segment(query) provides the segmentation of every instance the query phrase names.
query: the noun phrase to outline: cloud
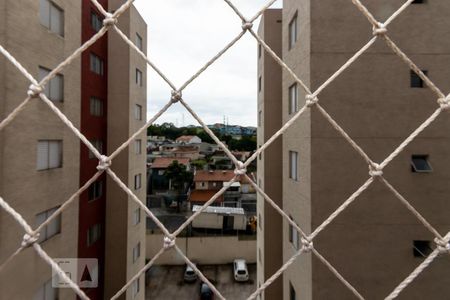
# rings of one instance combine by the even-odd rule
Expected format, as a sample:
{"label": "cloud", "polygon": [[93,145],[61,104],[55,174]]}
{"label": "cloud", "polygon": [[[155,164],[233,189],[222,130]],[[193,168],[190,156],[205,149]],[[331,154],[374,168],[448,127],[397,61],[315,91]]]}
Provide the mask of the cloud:
{"label": "cloud", "polygon": [[[136,0],[135,5],[148,24],[148,57],[178,87],[182,85],[206,63],[241,32],[241,20],[223,0]],[[218,122],[222,122],[224,115],[228,117],[230,124],[256,125],[257,111],[256,113],[257,81],[256,76],[257,42],[248,32],[245,36],[197,79],[189,85],[183,93],[183,97],[207,124]],[[148,118],[153,116],[169,100],[171,89],[154,71],[149,68],[148,81]],[[176,104],[156,122],[170,122],[180,125],[198,124],[181,104]],[[268,0],[234,0],[233,2],[248,19],[257,13]],[[271,7],[281,7],[280,0]]]}

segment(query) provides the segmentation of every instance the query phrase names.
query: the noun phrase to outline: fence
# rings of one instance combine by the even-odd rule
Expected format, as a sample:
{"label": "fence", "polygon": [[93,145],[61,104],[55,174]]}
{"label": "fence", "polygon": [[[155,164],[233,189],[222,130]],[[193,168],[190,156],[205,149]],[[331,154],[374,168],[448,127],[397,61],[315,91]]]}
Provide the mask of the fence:
{"label": "fence", "polygon": [[[415,0],[408,0],[383,23],[377,20],[359,0],[350,0],[367,19],[373,30],[373,38],[358,51],[337,71],[315,91],[311,91],[257,34],[253,29],[253,23],[277,0],[270,0],[252,18],[246,18],[230,0],[223,0],[236,14],[242,20],[242,31],[222,50],[218,53],[181,86],[177,88],[151,60],[134,45],[116,25],[118,17],[132,5],[133,0],[128,0],[116,11],[112,14],[108,12],[95,0],[90,0],[105,17],[102,29],[47,75],[41,82],[37,82],[23,66],[0,44],[0,51],[31,83],[28,92],[28,97],[7,116],[0,124],[0,130],[4,129],[13,119],[19,117],[22,110],[32,98],[38,98],[48,105],[52,110],[94,154],[99,161],[98,172],[76,192],[42,224],[34,229],[4,199],[0,198],[0,206],[18,222],[25,232],[21,246],[0,266],[0,270],[20,252],[30,247],[55,270],[60,277],[65,280],[81,299],[89,299],[83,291],[69,278],[43,249],[38,242],[38,232],[59,215],[63,211],[105,171],[129,196],[131,200],[137,203],[164,233],[161,250],[136,274],[127,283],[112,299],[116,299],[128,289],[132,283],[154,264],[156,260],[168,250],[173,248],[187,264],[191,266],[202,280],[207,283],[219,299],[225,299],[215,287],[186,256],[175,242],[176,237],[208,206],[214,202],[241,175],[245,176],[259,194],[285,218],[301,235],[301,249],[294,255],[271,277],[247,298],[254,299],[288,268],[300,255],[313,254],[359,299],[365,299],[319,252],[313,245],[314,239],[365,190],[376,180],[382,182],[415,216],[435,237],[436,249],[384,299],[394,299],[426,268],[440,255],[450,253],[450,233],[442,235],[383,177],[383,169],[410,143],[426,128],[439,117],[442,112],[450,108],[450,95],[446,96],[395,43],[388,35],[388,26]],[[56,106],[51,102],[43,92],[49,81],[108,31],[114,31],[153,68],[172,89],[170,101],[139,130],[109,156],[102,155]],[[235,178],[214,195],[202,208],[191,216],[175,232],[169,232],[164,226],[118,177],[110,168],[112,160],[175,103],[180,103],[193,116],[233,162],[235,166]],[[305,105],[276,133],[247,160],[243,163],[239,161],[235,157],[204,123],[183,97],[181,92],[246,34],[251,34],[270,56],[303,88],[307,95]],[[312,232],[308,234],[293,222],[285,212],[274,203],[246,174],[246,169],[275,139],[281,135],[307,110],[317,109],[369,165],[369,179],[320,225]],[[423,81],[437,97],[438,106],[434,113],[426,120],[408,137],[381,163],[375,163],[364,151],[338,124],[319,103],[319,94],[362,55],[378,39],[383,39],[389,48],[405,62]]]}

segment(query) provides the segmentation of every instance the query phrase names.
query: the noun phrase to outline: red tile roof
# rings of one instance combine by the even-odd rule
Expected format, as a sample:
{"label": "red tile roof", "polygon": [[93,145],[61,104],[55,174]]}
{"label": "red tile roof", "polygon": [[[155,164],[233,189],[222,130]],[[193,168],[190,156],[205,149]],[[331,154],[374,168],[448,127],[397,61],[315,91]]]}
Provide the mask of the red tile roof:
{"label": "red tile roof", "polygon": [[[189,199],[190,202],[206,202],[212,198],[218,191],[216,190],[195,190],[191,192]],[[223,194],[222,194],[213,202],[215,203],[219,203],[223,202]]]}
{"label": "red tile roof", "polygon": [[171,165],[174,160],[179,161],[177,162],[184,165],[188,165],[190,159],[188,158],[183,158],[165,157],[159,157],[155,159],[151,166],[151,168],[156,169],[165,169],[170,165]]}

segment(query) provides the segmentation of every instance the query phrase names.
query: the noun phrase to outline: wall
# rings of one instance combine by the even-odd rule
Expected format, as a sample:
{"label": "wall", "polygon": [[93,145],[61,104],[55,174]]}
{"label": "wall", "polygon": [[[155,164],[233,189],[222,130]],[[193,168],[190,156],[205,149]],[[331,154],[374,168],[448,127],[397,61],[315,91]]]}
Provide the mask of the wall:
{"label": "wall", "polygon": [[[232,263],[235,258],[243,258],[249,263],[256,263],[256,240],[240,240],[235,236],[226,237],[222,236],[220,237],[191,237],[187,238],[179,237],[175,240],[177,245],[188,258],[200,264],[223,264]],[[147,234],[146,239],[146,259],[150,259],[163,247],[163,235],[153,234]],[[171,249],[160,257],[156,262],[157,265],[182,265],[186,263],[184,261],[175,250]]]}

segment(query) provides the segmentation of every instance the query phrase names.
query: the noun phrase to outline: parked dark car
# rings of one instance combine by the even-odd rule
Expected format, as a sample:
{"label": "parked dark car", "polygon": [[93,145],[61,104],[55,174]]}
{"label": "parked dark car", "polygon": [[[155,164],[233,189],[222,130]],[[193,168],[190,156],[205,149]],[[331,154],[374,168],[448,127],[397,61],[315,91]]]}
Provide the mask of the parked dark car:
{"label": "parked dark car", "polygon": [[200,300],[211,300],[214,298],[214,294],[210,287],[205,283],[203,281],[200,287]]}

